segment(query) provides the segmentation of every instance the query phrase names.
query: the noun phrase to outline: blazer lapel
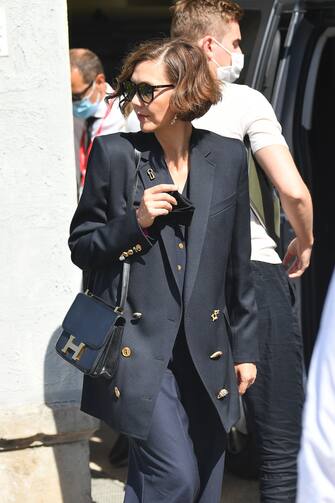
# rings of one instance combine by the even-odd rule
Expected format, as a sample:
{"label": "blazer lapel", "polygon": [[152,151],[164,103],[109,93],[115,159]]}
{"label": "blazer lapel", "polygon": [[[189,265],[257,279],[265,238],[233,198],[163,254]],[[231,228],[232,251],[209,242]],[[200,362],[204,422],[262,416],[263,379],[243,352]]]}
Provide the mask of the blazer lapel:
{"label": "blazer lapel", "polygon": [[168,183],[173,183],[169,174],[161,165],[157,157],[157,153],[147,152],[141,152],[141,160],[139,168],[139,174],[145,190],[159,184]]}
{"label": "blazer lapel", "polygon": [[195,145],[191,150],[190,165],[190,201],[194,204],[195,208],[191,224],[188,230],[187,247],[187,263],[184,294],[185,307],[190,299],[198,270],[203,246],[207,230],[207,226],[213,190],[214,183],[215,165],[208,158],[209,152],[205,154],[200,151]]}
{"label": "blazer lapel", "polygon": [[[145,190],[159,184],[173,184],[173,181],[167,169],[165,168],[162,157],[162,153],[155,149],[153,153],[143,152],[141,156],[141,160],[139,170],[139,175]],[[160,225],[160,235],[165,248],[170,267],[178,288],[179,287],[177,265],[176,260],[175,237],[174,229],[169,225],[165,225],[161,219],[162,225]]]}

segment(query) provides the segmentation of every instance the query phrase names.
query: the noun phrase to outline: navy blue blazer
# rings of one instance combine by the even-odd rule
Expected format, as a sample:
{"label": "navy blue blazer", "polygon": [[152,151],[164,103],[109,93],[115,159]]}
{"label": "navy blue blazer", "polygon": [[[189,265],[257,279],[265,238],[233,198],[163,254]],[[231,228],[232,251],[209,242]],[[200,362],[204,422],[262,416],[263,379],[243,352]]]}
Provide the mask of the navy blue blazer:
{"label": "navy blue blazer", "polygon": [[[164,372],[170,359],[175,339],[183,316],[185,333],[192,359],[227,431],[239,418],[238,393],[233,363],[254,362],[258,359],[256,312],[250,265],[250,221],[246,154],[243,142],[193,128],[190,145],[189,195],[195,209],[188,231],[187,250],[187,262],[183,295],[178,286],[175,248],[176,244],[174,231],[171,225],[165,224],[164,216],[156,219],[148,237],[137,224],[136,208],[146,187],[162,183],[173,183],[163,161],[163,152],[153,133],[119,133],[96,138],[90,155],[84,190],[71,224],[69,243],[73,262],[82,269],[91,271],[93,278],[91,290],[112,305],[118,305],[122,264],[118,257],[125,251],[131,261],[130,283],[126,309],[129,313],[140,312],[143,316],[126,324],[122,345],[126,350],[121,352],[117,373],[111,381],[84,376],[82,410],[105,421],[113,428],[128,435],[143,439],[147,437],[154,405]],[[126,207],[134,184],[135,161],[134,146],[141,152],[137,199],[133,208]],[[221,398],[219,393],[223,388],[229,393]],[[147,173],[149,168],[153,170],[154,178]],[[220,352],[217,358],[210,358],[215,352]]]}

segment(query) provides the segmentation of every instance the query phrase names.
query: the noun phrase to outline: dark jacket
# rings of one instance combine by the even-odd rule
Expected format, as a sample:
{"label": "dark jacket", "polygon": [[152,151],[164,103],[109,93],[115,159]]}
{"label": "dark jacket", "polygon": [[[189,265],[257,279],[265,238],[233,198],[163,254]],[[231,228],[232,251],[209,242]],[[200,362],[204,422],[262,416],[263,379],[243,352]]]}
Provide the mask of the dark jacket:
{"label": "dark jacket", "polygon": [[[120,292],[121,254],[126,251],[132,262],[127,307],[127,313],[141,312],[143,318],[126,323],[122,346],[131,349],[120,353],[120,361],[115,378],[110,381],[85,377],[82,400],[82,410],[105,421],[116,430],[140,438],[146,438],[153,409],[164,371],[168,364],[182,317],[189,350],[197,370],[227,430],[236,422],[239,416],[238,394],[233,364],[239,362],[256,362],[258,357],[254,293],[250,271],[250,222],[246,155],[244,145],[238,140],[225,138],[207,131],[193,129],[190,146],[189,198],[196,208],[188,231],[187,250],[187,262],[183,298],[178,286],[174,231],[171,225],[165,224],[164,217],[157,219],[150,231],[150,237],[145,235],[137,223],[135,208],[126,208],[134,183],[135,161],[134,146],[141,152],[137,194],[135,206],[139,204],[144,189],[160,183],[173,183],[163,162],[163,152],[154,135],[147,133],[124,133],[102,136],[95,140],[90,157],[84,191],[71,224],[70,246],[74,263],[80,268],[93,271],[93,292],[112,305],[117,305]],[[229,391],[225,398],[217,398],[221,389]],[[219,350],[224,354],[216,359],[209,357]],[[155,179],[147,173],[149,167],[153,170]]]}

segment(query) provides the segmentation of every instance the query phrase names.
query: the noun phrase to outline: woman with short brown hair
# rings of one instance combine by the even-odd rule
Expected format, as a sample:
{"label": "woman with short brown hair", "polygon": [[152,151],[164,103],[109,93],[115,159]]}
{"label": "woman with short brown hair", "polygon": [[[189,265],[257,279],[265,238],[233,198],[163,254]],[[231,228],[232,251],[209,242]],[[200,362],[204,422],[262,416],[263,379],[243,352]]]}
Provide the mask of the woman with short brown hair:
{"label": "woman with short brown hair", "polygon": [[[218,84],[211,76],[201,50],[182,40],[162,40],[143,44],[127,58],[118,80],[116,95],[120,96],[122,110],[132,107],[140,120],[141,132],[115,134],[96,138],[90,156],[84,190],[72,222],[69,242],[74,263],[91,274],[93,292],[111,305],[117,305],[123,259],[131,263],[129,290],[125,310],[133,319],[125,327],[117,370],[111,379],[84,377],[82,407],[84,411],[105,421],[114,429],[127,435],[130,441],[129,465],[125,503],[220,503],[226,432],[237,421],[239,413],[238,392],[243,393],[255,380],[257,352],[254,297],[250,274],[250,238],[247,170],[245,150],[241,142],[192,128],[190,121],[206,112],[219,98]],[[141,153],[135,184],[135,149]]]}
{"label": "woman with short brown hair", "polygon": [[[208,64],[200,49],[181,39],[163,41],[161,40],[141,44],[138,49],[127,57],[117,81],[117,87],[114,96],[119,96],[121,100],[121,110],[126,114],[129,101],[129,96],[126,88],[129,84],[136,66],[145,61],[164,61],[166,77],[175,89],[171,97],[170,107],[174,109],[176,117],[183,121],[191,121],[205,114],[213,103],[218,102],[221,96],[220,85],[217,80],[212,78],[208,70]],[[190,68],[196,69],[195,73],[191,75]]]}

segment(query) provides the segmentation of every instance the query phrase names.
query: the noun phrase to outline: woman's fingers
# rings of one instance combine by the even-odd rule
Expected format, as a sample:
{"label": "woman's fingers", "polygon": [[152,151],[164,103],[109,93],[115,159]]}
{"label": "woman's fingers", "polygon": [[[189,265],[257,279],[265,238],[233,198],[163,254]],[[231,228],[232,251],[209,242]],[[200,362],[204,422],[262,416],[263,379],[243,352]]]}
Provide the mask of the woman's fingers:
{"label": "woman's fingers", "polygon": [[249,385],[247,382],[241,382],[238,387],[239,393],[241,395],[243,395],[246,391],[248,389]]}
{"label": "woman's fingers", "polygon": [[[161,200],[168,201],[170,204],[177,205],[177,203],[176,199],[167,192],[161,191],[161,190],[157,192],[157,191],[153,192],[152,189],[147,189],[144,193],[143,198],[143,202],[147,204],[149,204],[151,200],[152,201],[163,201]],[[160,187],[165,187],[161,185]]]}
{"label": "woman's fingers", "polygon": [[144,193],[143,197],[144,201],[157,200],[164,200],[168,201],[172,204],[177,205],[177,202],[175,198],[168,193],[174,191],[178,189],[176,185],[168,184],[160,184],[145,190]]}
{"label": "woman's fingers", "polygon": [[168,192],[177,190],[176,186],[172,184],[160,184],[145,190],[139,207],[137,211],[137,217],[139,225],[143,228],[149,227],[153,224],[154,220],[157,216],[166,215],[173,210],[173,206],[177,205],[177,200]]}
{"label": "woman's fingers", "polygon": [[244,378],[246,379],[242,379],[238,385],[239,393],[242,395],[246,392],[249,387],[253,384],[255,380],[254,378],[249,378],[251,379]]}
{"label": "woman's fingers", "polygon": [[164,208],[171,212],[174,206],[167,201],[163,200],[157,200],[159,201],[154,201],[150,204],[153,205],[150,207],[158,209],[159,208]]}
{"label": "woman's fingers", "polygon": [[155,217],[165,215],[167,215],[169,212],[170,211],[164,208],[157,208],[152,210],[152,215]]}
{"label": "woman's fingers", "polygon": [[152,193],[166,192],[170,192],[178,190],[178,188],[176,185],[172,184],[158,184],[160,185],[156,185],[146,190],[145,192]]}
{"label": "woman's fingers", "polygon": [[150,213],[153,209],[157,209],[162,208],[167,209],[169,212],[172,211],[173,207],[173,205],[167,201],[165,200],[155,200],[151,201],[148,201],[144,206],[145,210],[149,212]]}
{"label": "woman's fingers", "polygon": [[175,198],[169,194],[167,193],[154,193],[156,194],[151,194],[150,200],[155,201],[163,201],[163,200],[168,202],[172,205],[177,205],[177,202]]}
{"label": "woman's fingers", "polygon": [[238,389],[240,394],[243,395],[249,387],[253,384],[256,378],[257,372],[256,366],[252,363],[244,363],[240,364],[235,364],[235,371],[237,379]]}

